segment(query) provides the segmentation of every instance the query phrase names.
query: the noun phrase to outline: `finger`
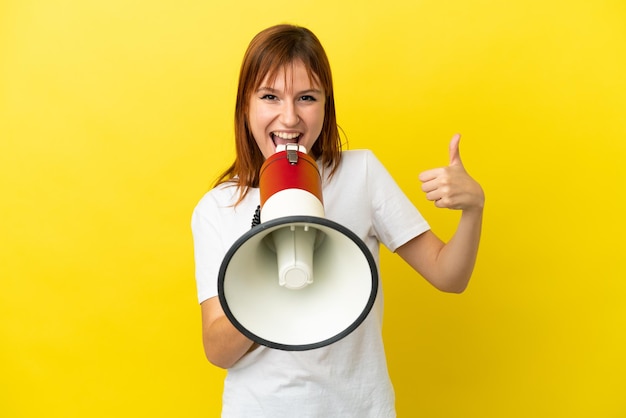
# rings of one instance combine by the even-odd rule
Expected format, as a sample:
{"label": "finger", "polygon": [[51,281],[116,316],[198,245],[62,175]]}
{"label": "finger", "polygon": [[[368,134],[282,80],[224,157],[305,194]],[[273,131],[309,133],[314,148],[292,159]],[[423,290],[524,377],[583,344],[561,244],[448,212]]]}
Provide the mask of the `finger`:
{"label": "finger", "polygon": [[457,165],[463,165],[461,160],[459,147],[461,136],[460,134],[455,134],[452,138],[449,145],[450,166]]}
{"label": "finger", "polygon": [[446,199],[441,198],[434,201],[434,205],[438,208],[444,209],[444,208],[448,209],[452,208],[449,205],[448,200]]}
{"label": "finger", "polygon": [[436,202],[441,200],[442,198],[441,192],[438,190],[436,189],[426,193],[426,199],[430,201]]}
{"label": "finger", "polygon": [[429,170],[423,172],[419,174],[418,178],[422,183],[430,181],[435,179],[440,175],[442,174],[443,169],[441,168],[437,168]]}
{"label": "finger", "polygon": [[437,190],[438,186],[437,187],[437,182],[433,181],[427,181],[422,184],[421,189],[424,193],[429,193],[434,191]]}

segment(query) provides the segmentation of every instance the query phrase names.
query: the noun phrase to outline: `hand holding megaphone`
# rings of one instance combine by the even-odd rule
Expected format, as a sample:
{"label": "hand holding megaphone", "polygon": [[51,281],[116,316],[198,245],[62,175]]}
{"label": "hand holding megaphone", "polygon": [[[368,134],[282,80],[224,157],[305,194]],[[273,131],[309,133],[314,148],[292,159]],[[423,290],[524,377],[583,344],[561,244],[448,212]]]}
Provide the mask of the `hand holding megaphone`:
{"label": "hand holding megaphone", "polygon": [[484,205],[484,193],[482,187],[469,175],[465,169],[460,156],[459,146],[461,135],[456,133],[452,138],[449,145],[449,152],[450,158],[448,166],[433,169],[422,172],[419,176],[419,179],[422,183],[422,191],[426,193],[426,198],[434,203],[436,207],[460,210],[465,210],[482,209]]}

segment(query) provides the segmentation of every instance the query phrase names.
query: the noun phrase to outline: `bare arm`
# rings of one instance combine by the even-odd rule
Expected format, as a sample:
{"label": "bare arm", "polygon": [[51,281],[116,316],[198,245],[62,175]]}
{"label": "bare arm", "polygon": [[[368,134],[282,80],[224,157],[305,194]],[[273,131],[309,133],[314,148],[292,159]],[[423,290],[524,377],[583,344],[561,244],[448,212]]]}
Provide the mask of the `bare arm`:
{"label": "bare arm", "polygon": [[466,173],[460,158],[459,147],[460,136],[455,134],[450,143],[450,166],[431,170],[420,174],[422,189],[426,194],[427,199],[434,201],[437,207],[462,210],[461,218],[455,233],[448,243],[444,243],[433,233],[429,231],[417,237],[395,250],[403,259],[438,289],[443,291],[459,293],[465,290],[472,274],[476,259],[481,233],[484,202],[484,193],[480,185]]}
{"label": "bare arm", "polygon": [[247,353],[259,346],[239,332],[231,323],[224,313],[217,297],[213,297],[201,303],[203,344],[206,357],[213,364],[222,368],[229,368]]}

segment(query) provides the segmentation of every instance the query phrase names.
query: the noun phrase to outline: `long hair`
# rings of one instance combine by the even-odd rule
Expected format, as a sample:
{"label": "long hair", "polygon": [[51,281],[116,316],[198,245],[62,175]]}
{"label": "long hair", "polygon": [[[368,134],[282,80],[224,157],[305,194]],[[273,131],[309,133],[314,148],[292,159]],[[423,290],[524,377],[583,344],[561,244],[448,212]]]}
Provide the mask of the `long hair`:
{"label": "long hair", "polygon": [[314,158],[321,160],[322,167],[329,168],[331,177],[336,170],[341,158],[341,141],[336,120],[333,85],[331,71],[327,56],[318,38],[308,29],[292,25],[278,25],[263,30],[252,39],[244,56],[240,71],[235,111],[235,134],[236,158],[232,165],[217,178],[216,186],[226,182],[231,182],[239,188],[240,195],[237,203],[243,200],[250,187],[259,187],[259,174],[264,158],[248,126],[249,105],[251,97],[266,77],[273,83],[279,71],[299,60],[304,64],[310,80],[316,80],[325,93],[325,110],[323,126],[320,135],[311,149],[306,151]]}

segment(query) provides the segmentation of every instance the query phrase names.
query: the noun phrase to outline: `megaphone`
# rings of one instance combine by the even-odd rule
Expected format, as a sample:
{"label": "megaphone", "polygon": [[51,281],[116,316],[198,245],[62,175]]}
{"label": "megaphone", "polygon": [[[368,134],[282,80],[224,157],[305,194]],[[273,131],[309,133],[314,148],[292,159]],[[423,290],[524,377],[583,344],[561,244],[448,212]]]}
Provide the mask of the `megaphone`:
{"label": "megaphone", "polygon": [[292,351],[304,351],[329,345],[347,336],[365,320],[375,301],[378,288],[378,272],[373,256],[363,241],[349,229],[324,217],[321,178],[315,160],[306,154],[304,147],[294,144],[277,146],[277,151],[263,163],[260,173],[260,194],[261,202],[260,223],[239,238],[227,252],[220,267],[218,279],[218,296],[225,314],[238,330],[253,341],[271,348]]}

